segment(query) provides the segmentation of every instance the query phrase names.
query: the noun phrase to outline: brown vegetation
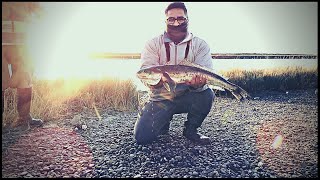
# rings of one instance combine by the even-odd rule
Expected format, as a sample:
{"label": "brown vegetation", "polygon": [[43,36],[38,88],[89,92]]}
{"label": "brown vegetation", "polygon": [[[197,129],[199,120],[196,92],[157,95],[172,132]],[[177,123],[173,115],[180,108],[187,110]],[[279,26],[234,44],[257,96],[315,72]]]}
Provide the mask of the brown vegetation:
{"label": "brown vegetation", "polygon": [[[63,80],[34,80],[32,108],[31,112],[34,117],[42,119],[46,121],[68,118],[72,118],[75,114],[81,112],[86,109],[97,113],[104,109],[112,109],[122,111],[133,111],[138,109],[139,104],[136,86],[131,80],[122,80],[107,78],[109,79],[91,80],[81,80],[77,79]],[[266,90],[278,90],[282,91],[298,89],[318,88],[318,69],[306,69],[298,67],[293,68],[266,70],[256,70],[252,71],[242,70],[234,70],[226,72],[221,72],[224,76],[228,77],[230,81],[238,85],[246,90],[250,93]],[[16,104],[16,89],[9,89],[6,91],[5,110],[3,116],[4,120],[4,124],[8,123],[17,117]]]}

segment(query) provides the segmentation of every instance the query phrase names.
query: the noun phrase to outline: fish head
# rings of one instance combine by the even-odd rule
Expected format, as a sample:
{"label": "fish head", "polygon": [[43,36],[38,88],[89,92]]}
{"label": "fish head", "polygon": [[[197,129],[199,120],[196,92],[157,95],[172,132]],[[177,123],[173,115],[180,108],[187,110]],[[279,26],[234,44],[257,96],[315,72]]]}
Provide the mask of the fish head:
{"label": "fish head", "polygon": [[151,85],[154,85],[158,83],[160,78],[161,78],[162,74],[161,70],[158,68],[147,68],[139,70],[136,74],[139,79],[144,82]]}

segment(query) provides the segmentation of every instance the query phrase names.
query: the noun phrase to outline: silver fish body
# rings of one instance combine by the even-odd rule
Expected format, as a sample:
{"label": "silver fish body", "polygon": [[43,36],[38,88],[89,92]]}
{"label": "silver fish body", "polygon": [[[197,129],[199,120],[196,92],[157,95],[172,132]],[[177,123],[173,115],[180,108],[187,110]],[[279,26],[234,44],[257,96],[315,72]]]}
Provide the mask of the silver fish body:
{"label": "silver fish body", "polygon": [[178,65],[160,65],[142,69],[137,72],[137,77],[143,82],[152,85],[156,85],[164,74],[164,73],[168,75],[174,83],[183,83],[191,80],[193,76],[198,75],[203,76],[207,78],[207,83],[216,86],[226,89],[229,91],[239,100],[250,98],[250,95],[243,89],[235,84],[230,82],[221,76],[215,73],[210,69],[196,64],[184,61]]}

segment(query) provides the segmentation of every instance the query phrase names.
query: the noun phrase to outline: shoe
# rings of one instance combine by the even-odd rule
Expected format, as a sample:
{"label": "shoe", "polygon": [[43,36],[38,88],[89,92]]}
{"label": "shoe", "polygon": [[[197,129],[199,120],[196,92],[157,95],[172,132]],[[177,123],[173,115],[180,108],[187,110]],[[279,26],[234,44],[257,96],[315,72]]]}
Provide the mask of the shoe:
{"label": "shoe", "polygon": [[31,105],[32,88],[18,88],[17,91],[17,110],[19,115],[18,124],[23,124],[27,122],[28,122],[29,126],[34,126],[38,127],[43,125],[43,121],[40,119],[35,119],[30,115]]}
{"label": "shoe", "polygon": [[37,127],[43,126],[44,122],[40,119],[36,119],[32,118],[31,119],[29,122],[30,126]]}
{"label": "shoe", "polygon": [[13,131],[28,131],[30,128],[29,119],[28,121],[27,117],[18,117],[16,125],[13,127]]}
{"label": "shoe", "polygon": [[196,128],[192,127],[188,127],[188,128],[185,127],[183,131],[183,134],[186,138],[195,143],[204,144],[202,145],[209,144],[210,144],[210,138],[201,134],[197,132]]}

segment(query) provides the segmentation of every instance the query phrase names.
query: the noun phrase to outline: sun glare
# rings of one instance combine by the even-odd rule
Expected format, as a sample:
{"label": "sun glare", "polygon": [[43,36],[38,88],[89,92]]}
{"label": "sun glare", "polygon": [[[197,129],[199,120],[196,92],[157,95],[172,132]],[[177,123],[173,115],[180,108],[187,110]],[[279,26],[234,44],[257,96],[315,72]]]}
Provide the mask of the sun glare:
{"label": "sun glare", "polygon": [[[41,79],[66,79],[75,78],[94,79],[108,77],[114,77],[118,79],[134,79],[135,84],[143,89],[144,87],[135,77],[135,73],[140,66],[135,63],[139,60],[128,62],[117,60],[102,59],[97,61],[90,58],[91,54],[96,52],[103,53],[109,52],[116,53],[140,53],[147,41],[163,32],[165,24],[163,20],[164,15],[162,10],[166,7],[167,3],[135,3],[123,5],[122,3],[82,3],[60,2],[46,2],[41,3],[44,8],[44,14],[40,17],[34,17],[28,28],[27,37],[27,41],[30,54],[34,68],[34,77]],[[241,52],[238,48],[244,48],[242,52],[249,53],[279,53],[283,52],[294,53],[293,49],[288,46],[283,47],[271,46],[264,44],[257,45],[256,43],[262,43],[267,41],[261,41],[261,32],[255,32],[256,27],[260,27],[255,19],[247,18],[247,5],[245,4],[236,6],[222,3],[203,5],[205,4],[189,3],[190,11],[190,30],[200,37],[204,38],[212,49],[212,53],[226,53]],[[260,68],[263,60],[248,63],[221,60],[213,60],[214,67],[217,71],[220,67],[226,69],[241,66],[245,64],[244,68]],[[219,19],[223,14],[227,19],[226,23],[221,21],[222,27],[218,26],[213,29],[204,30],[202,22],[204,17],[209,17],[214,23],[216,19],[219,25]],[[287,66],[287,61],[283,60],[276,63],[268,62],[263,62],[271,67]],[[233,36],[229,39],[235,47],[231,47],[229,41],[225,41],[225,37],[220,35],[227,31],[232,31]],[[255,11],[249,12],[258,14],[257,19],[265,18],[270,21],[269,15],[263,15],[266,10],[263,5],[260,10],[264,10],[259,14]],[[276,45],[281,43],[279,38],[275,39],[271,35],[265,36]],[[243,23],[237,24],[235,16],[246,20]],[[308,61],[303,61],[304,65],[317,66],[317,61],[311,65]],[[291,34],[289,39],[296,39],[291,37],[304,37],[297,34]],[[233,14],[223,9],[231,9],[235,10]],[[208,8],[207,11],[203,11],[203,7]],[[283,36],[278,33],[274,33],[274,35]],[[235,24],[240,27],[235,29]],[[239,37],[246,39],[241,41]],[[240,47],[236,42],[241,43]],[[311,41],[310,45],[315,44]],[[314,50],[313,46],[310,51]]]}
{"label": "sun glare", "polygon": [[[49,9],[46,15],[40,18],[34,18],[32,22],[28,25],[27,38],[28,48],[33,64],[35,70],[34,75],[40,79],[68,79],[72,78],[95,79],[110,77],[114,77],[118,79],[124,80],[132,78],[136,69],[127,64],[120,60],[115,60],[109,61],[105,59],[96,61],[89,56],[98,49],[101,50],[103,46],[99,40],[103,36],[105,36],[106,32],[102,32],[98,27],[94,28],[97,24],[93,21],[94,17],[89,15],[86,15],[86,8],[79,6],[69,13],[70,16],[63,19],[54,19],[53,17],[56,13]],[[98,16],[97,14],[93,13],[94,16]]]}
{"label": "sun glare", "polygon": [[[40,18],[36,19],[29,24],[29,28],[27,32],[27,36],[28,50],[32,59],[34,68],[34,76],[38,79],[52,80],[61,79],[65,80],[76,79],[93,80],[107,78],[115,78],[119,80],[125,80],[132,79],[135,84],[142,89],[144,88],[140,81],[136,79],[135,74],[139,67],[139,61],[126,60],[96,59],[91,56],[94,52],[101,52],[96,50],[103,47],[100,41],[96,41],[103,34],[100,31],[96,32],[92,29],[92,24],[84,24],[83,21],[85,21],[80,14],[80,9],[73,11],[73,16],[64,22],[50,22],[52,15],[49,14]],[[70,87],[65,91],[71,92],[81,86],[79,83],[79,85],[73,84],[74,90]],[[62,27],[59,28],[55,27],[58,25]]]}

